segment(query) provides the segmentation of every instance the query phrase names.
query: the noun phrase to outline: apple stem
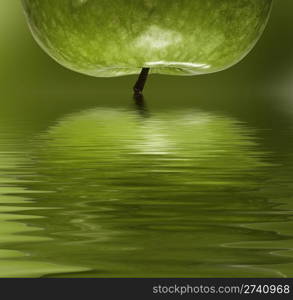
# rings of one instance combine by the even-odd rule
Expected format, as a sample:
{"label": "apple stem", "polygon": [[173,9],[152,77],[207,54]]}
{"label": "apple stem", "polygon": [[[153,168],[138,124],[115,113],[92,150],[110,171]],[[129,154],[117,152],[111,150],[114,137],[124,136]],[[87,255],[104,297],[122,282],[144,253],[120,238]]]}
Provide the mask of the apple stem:
{"label": "apple stem", "polygon": [[142,70],[136,83],[133,88],[134,92],[134,96],[135,95],[137,96],[142,95],[143,90],[147,80],[149,74],[150,68],[142,68]]}

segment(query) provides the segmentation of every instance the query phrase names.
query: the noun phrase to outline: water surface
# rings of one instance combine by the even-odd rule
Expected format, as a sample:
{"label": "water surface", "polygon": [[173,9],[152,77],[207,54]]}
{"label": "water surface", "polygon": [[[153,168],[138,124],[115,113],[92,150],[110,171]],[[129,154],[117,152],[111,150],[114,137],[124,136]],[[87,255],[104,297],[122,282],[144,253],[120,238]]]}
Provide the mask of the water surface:
{"label": "water surface", "polygon": [[[184,277],[282,277],[293,276],[293,223],[292,219],[293,199],[293,179],[292,132],[291,121],[279,118],[279,112],[269,112],[264,109],[263,117],[257,115],[246,117],[235,109],[213,109],[201,104],[170,106],[156,106],[139,110],[130,101],[119,105],[105,103],[67,109],[55,107],[45,117],[6,113],[1,120],[0,137],[0,277],[11,277]],[[267,122],[266,118],[275,121],[274,128]],[[254,109],[262,100],[255,104]]]}

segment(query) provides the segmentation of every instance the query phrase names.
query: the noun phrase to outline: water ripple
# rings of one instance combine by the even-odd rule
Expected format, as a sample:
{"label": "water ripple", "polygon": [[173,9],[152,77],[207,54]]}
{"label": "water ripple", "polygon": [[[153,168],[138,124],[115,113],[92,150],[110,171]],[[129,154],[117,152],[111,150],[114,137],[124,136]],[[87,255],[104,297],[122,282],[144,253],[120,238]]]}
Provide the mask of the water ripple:
{"label": "water ripple", "polygon": [[243,124],[229,117],[194,110],[158,112],[145,119],[130,110],[103,108],[97,108],[65,116],[45,131],[35,136],[25,149],[16,145],[16,139],[0,135],[0,224],[0,260],[1,276],[85,276],[92,277],[133,276],[154,277],[158,276],[175,277],[182,276],[201,277],[220,276],[225,277],[238,276],[283,277],[292,275],[292,189],[289,184],[293,169],[292,163],[282,170],[270,158],[271,153],[262,151],[254,131]]}

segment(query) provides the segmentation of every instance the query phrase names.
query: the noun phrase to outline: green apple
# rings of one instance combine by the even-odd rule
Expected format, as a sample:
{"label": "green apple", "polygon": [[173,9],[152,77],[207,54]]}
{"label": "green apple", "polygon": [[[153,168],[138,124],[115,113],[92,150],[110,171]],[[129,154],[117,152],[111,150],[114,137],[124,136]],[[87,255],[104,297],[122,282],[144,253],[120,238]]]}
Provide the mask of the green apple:
{"label": "green apple", "polygon": [[266,25],[273,0],[22,0],[30,26],[34,36],[43,49],[57,61],[68,68],[84,74],[100,77],[116,76],[139,73],[142,68],[150,68],[152,73],[183,75],[205,74],[220,71],[229,67],[240,61],[253,47],[262,33]]}

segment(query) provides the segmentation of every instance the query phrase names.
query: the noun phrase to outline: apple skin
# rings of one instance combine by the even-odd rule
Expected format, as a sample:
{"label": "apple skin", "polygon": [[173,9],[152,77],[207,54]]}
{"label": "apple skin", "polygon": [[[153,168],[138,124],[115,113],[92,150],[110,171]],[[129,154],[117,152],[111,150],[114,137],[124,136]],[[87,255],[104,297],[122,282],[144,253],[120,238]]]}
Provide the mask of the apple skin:
{"label": "apple skin", "polygon": [[142,67],[151,68],[151,73],[156,73],[174,75],[192,75],[212,73],[223,70],[235,64],[245,57],[254,46],[264,30],[271,10],[272,0],[97,0],[22,0],[31,30],[36,40],[47,53],[63,66],[78,72],[97,77],[108,77],[140,73]]}

